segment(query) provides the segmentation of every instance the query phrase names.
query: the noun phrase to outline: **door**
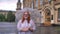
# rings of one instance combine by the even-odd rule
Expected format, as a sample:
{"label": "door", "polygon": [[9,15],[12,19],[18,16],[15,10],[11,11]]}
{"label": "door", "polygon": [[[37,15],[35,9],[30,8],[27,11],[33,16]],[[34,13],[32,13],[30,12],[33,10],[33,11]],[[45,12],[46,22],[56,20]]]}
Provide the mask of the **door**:
{"label": "door", "polygon": [[51,26],[51,19],[50,16],[51,18],[51,13],[49,9],[45,9],[45,20],[44,25],[47,26]]}

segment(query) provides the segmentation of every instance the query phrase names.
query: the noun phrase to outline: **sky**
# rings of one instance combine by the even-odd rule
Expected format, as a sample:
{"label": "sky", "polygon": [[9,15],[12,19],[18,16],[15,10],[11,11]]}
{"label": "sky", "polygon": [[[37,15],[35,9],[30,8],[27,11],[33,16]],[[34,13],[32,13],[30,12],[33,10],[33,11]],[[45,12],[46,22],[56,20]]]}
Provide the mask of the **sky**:
{"label": "sky", "polygon": [[17,0],[0,0],[0,10],[9,10],[16,11],[17,4]]}
{"label": "sky", "polygon": [[[16,11],[17,5],[17,1],[19,0],[0,0],[0,10],[9,10]],[[22,2],[23,0],[20,1]]]}

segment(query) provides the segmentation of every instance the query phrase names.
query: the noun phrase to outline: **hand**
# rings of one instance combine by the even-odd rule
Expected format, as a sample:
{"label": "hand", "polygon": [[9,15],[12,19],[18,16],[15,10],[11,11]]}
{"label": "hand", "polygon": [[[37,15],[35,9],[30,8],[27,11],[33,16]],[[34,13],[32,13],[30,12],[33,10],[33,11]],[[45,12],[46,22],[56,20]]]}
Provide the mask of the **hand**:
{"label": "hand", "polygon": [[23,29],[21,30],[25,32],[29,30],[29,28],[21,28]]}
{"label": "hand", "polygon": [[33,32],[33,29],[31,28],[28,29],[32,32]]}
{"label": "hand", "polygon": [[30,28],[28,29],[32,30],[34,29]]}

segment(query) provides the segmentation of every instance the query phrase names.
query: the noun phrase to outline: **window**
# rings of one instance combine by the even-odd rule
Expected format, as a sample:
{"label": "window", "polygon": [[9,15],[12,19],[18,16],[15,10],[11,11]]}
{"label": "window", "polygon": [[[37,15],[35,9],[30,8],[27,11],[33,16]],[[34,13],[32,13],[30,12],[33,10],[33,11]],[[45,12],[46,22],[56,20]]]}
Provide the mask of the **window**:
{"label": "window", "polygon": [[38,8],[38,0],[36,0],[36,8]]}
{"label": "window", "polygon": [[46,15],[49,16],[51,15],[49,14],[51,14],[49,9],[46,9]]}
{"label": "window", "polygon": [[60,8],[58,8],[58,20],[60,23]]}
{"label": "window", "polygon": [[53,15],[51,15],[51,20],[53,20]]}
{"label": "window", "polygon": [[40,0],[40,5],[44,4],[43,3],[43,0]]}
{"label": "window", "polygon": [[32,1],[32,9],[34,5]]}

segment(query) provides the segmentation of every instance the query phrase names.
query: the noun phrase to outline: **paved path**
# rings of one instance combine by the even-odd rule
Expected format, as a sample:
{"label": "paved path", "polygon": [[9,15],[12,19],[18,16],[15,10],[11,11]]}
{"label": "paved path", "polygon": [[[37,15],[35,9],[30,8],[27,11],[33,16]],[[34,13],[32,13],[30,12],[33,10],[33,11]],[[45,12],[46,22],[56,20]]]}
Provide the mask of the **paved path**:
{"label": "paved path", "polygon": [[14,23],[10,23],[4,22],[6,23],[0,23],[0,34],[16,34],[16,24]]}
{"label": "paved path", "polygon": [[[17,34],[16,25],[15,23],[11,23],[3,22],[5,23],[0,23],[0,34]],[[34,34],[59,34],[60,32],[60,31],[56,31],[56,29],[55,31],[56,27],[38,27],[37,25],[36,32],[35,30]]]}
{"label": "paved path", "polygon": [[37,27],[37,30],[33,33],[36,34],[57,34],[57,31],[55,31],[55,27]]}

